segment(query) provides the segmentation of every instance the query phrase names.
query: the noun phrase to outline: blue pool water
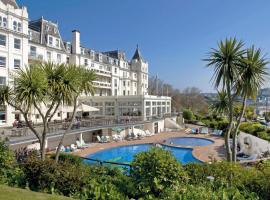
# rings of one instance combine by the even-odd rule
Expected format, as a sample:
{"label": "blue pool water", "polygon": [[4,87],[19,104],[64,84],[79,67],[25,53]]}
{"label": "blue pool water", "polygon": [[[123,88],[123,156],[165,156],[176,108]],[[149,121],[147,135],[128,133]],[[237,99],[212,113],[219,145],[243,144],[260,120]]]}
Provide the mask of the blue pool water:
{"label": "blue pool water", "polygon": [[168,144],[184,146],[205,146],[215,143],[212,141],[207,139],[191,137],[177,137],[175,138],[170,138],[166,140],[167,145]]}
{"label": "blue pool water", "polygon": [[[97,152],[93,154],[88,155],[87,158],[97,159],[103,161],[107,161],[123,163],[130,163],[133,159],[136,154],[143,151],[146,151],[153,145],[149,144],[137,144],[139,145],[134,145],[122,146],[108,149]],[[192,149],[185,148],[171,147],[167,146],[163,146],[161,147],[165,149],[171,151],[178,161],[184,164],[191,162],[199,163],[202,162],[192,156]],[[89,162],[91,161],[86,161]]]}

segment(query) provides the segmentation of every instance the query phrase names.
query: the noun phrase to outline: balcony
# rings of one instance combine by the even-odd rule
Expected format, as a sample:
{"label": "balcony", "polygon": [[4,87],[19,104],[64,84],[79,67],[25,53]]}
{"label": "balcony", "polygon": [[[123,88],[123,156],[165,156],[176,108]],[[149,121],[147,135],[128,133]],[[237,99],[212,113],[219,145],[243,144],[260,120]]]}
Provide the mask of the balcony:
{"label": "balcony", "polygon": [[93,81],[93,85],[96,87],[101,88],[111,89],[111,83],[104,82],[98,81]]}
{"label": "balcony", "polygon": [[94,69],[95,73],[98,75],[102,76],[111,77],[111,72],[109,71],[100,70]]}
{"label": "balcony", "polygon": [[28,56],[28,60],[29,60],[32,61],[30,60],[35,61],[43,61],[43,55],[34,53],[29,53]]}

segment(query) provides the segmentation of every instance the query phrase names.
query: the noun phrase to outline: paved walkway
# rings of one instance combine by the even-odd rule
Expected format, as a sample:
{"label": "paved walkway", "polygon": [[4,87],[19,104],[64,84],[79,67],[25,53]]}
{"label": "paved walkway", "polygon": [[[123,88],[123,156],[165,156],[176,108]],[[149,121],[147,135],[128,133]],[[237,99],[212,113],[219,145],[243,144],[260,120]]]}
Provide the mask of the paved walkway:
{"label": "paved walkway", "polygon": [[129,141],[125,140],[117,142],[103,143],[92,143],[90,147],[86,149],[79,151],[73,153],[75,154],[84,157],[85,157],[89,154],[97,152],[101,150],[119,146],[128,145],[138,144],[155,143],[163,143],[167,138],[176,137],[193,137],[206,138],[214,141],[214,143],[210,145],[206,146],[197,147],[193,147],[193,156],[202,161],[207,162],[208,162],[214,159],[217,160],[221,160],[225,158],[225,154],[224,141],[222,137],[214,137],[216,136],[198,134],[198,135],[191,134],[187,134],[183,131],[178,131],[180,132],[168,132],[160,133],[150,137],[146,137],[140,140],[135,140]]}

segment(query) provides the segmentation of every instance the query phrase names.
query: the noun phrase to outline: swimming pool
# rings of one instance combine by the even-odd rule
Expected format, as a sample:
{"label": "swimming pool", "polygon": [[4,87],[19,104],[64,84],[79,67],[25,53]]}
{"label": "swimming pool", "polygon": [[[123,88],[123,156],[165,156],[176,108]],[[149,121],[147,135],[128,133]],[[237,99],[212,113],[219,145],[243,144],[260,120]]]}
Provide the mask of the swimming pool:
{"label": "swimming pool", "polygon": [[211,140],[202,138],[188,137],[177,137],[175,138],[170,138],[166,140],[166,143],[171,145],[188,146],[205,146],[215,143]]}
{"label": "swimming pool", "polygon": [[[104,150],[88,155],[87,158],[96,159],[103,161],[109,161],[114,162],[125,163],[129,164],[133,159],[136,154],[140,152],[147,151],[151,146],[152,148],[152,144],[136,144],[138,145],[133,145],[121,146]],[[177,160],[183,164],[190,163],[190,162],[195,163],[202,163],[192,155],[192,149],[188,148],[182,148],[166,146],[162,145],[162,148],[171,151],[174,156],[175,156]],[[92,162],[90,161],[86,161],[90,163]]]}

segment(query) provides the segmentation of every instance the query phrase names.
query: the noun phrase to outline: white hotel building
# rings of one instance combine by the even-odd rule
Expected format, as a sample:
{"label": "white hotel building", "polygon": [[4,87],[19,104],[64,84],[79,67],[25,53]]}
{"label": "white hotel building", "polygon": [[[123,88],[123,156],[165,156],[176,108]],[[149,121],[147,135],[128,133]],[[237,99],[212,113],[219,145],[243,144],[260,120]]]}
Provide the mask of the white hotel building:
{"label": "white hotel building", "polygon": [[[93,106],[99,108],[99,112],[91,113],[91,116],[116,117],[135,116],[142,117],[142,121],[153,117],[162,117],[163,115],[171,113],[171,97],[152,96],[148,95],[148,64],[142,57],[138,46],[131,60],[127,60],[124,52],[118,50],[105,52],[99,52],[83,46],[80,41],[80,32],[76,30],[72,31],[72,42],[62,40],[57,24],[42,18],[30,22],[28,15],[27,8],[18,6],[15,0],[0,0],[0,85],[10,84],[10,74],[15,71],[33,62],[44,62],[48,61],[56,63],[69,63],[84,66],[95,71],[98,78],[94,83],[95,89],[95,95],[90,97],[82,97],[81,101]],[[0,127],[11,126],[15,118],[14,109],[6,105],[0,105]],[[30,117],[33,122],[38,121],[39,117],[38,114],[33,114]],[[59,113],[54,118],[59,119],[64,115]]]}

